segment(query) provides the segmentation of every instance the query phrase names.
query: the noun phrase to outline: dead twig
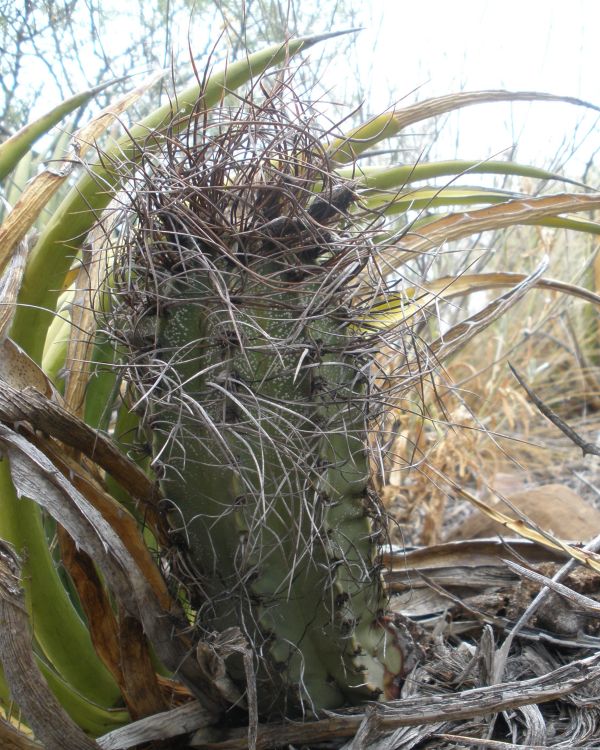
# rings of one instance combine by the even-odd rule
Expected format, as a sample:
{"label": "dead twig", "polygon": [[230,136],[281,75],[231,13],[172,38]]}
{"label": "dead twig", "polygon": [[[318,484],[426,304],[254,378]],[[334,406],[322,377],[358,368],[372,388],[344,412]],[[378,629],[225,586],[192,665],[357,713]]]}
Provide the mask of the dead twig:
{"label": "dead twig", "polygon": [[593,455],[600,456],[600,448],[593,443],[586,441],[577,433],[546,404],[537,395],[525,382],[522,377],[510,363],[508,363],[509,368],[521,386],[541,413],[554,424],[577,446],[582,450],[584,457],[588,454]]}

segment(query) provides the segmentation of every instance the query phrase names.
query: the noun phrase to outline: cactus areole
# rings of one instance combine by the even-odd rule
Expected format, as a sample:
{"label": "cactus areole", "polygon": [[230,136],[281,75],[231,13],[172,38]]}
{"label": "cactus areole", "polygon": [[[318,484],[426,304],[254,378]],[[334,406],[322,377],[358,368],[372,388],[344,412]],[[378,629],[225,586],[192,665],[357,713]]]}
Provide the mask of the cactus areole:
{"label": "cactus areole", "polygon": [[[172,542],[169,572],[189,598],[198,641],[238,627],[252,653],[259,712],[264,716],[301,716],[391,694],[404,664],[386,613],[386,599],[377,562],[378,545],[385,540],[385,519],[370,483],[370,433],[388,394],[377,378],[373,362],[385,343],[380,332],[365,332],[357,322],[366,290],[382,286],[371,237],[376,225],[365,226],[352,186],[333,174],[315,114],[280,81],[231,105],[205,112],[201,101],[183,130],[174,124],[170,137],[148,141],[139,162],[122,165],[126,175],[108,276],[113,298],[107,324],[120,352],[131,390],[152,443],[153,465],[161,483]],[[248,675],[238,654],[224,661],[230,678],[243,694]]]}

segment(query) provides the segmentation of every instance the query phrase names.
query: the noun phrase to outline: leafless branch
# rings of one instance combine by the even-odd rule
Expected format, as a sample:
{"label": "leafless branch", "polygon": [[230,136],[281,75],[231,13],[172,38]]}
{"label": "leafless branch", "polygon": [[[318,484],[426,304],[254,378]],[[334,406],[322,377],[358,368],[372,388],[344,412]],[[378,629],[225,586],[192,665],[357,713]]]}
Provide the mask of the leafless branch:
{"label": "leafless branch", "polygon": [[517,380],[541,413],[554,424],[577,446],[582,450],[584,456],[587,454],[600,456],[600,448],[593,443],[586,441],[562,419],[546,404],[540,398],[525,382],[523,378],[509,362],[509,367]]}

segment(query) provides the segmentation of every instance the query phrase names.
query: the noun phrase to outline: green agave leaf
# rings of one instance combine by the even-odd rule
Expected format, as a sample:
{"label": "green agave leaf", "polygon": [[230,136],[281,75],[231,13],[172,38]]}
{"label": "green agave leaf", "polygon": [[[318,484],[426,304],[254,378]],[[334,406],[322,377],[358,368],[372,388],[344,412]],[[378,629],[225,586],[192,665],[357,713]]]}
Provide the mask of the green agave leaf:
{"label": "green agave leaf", "polygon": [[361,205],[370,210],[375,211],[380,209],[386,215],[392,215],[408,211],[459,205],[470,205],[506,203],[510,199],[515,197],[514,193],[503,191],[480,188],[448,187],[423,187],[394,194],[390,192],[374,192],[361,201]]}
{"label": "green agave leaf", "polygon": [[[72,719],[86,732],[94,736],[98,736],[129,723],[131,719],[127,711],[123,709],[106,709],[86,699],[67,682],[59,676],[53,668],[40,655],[35,655],[36,664],[45,678],[54,694]],[[9,711],[13,706],[13,698],[0,665],[0,704]]]}
{"label": "green agave leaf", "polygon": [[86,732],[94,736],[98,736],[129,723],[131,719],[127,711],[123,709],[111,709],[105,708],[87,699],[77,692],[69,682],[64,679],[49,665],[43,659],[37,658],[38,664],[52,691],[72,719]]}
{"label": "green agave leaf", "polygon": [[[65,198],[48,224],[32,253],[25,276],[20,308],[13,324],[13,338],[38,361],[42,354],[44,333],[50,322],[49,310],[53,310],[65,275],[84,237],[97,220],[99,213],[107,206],[113,195],[119,178],[108,166],[111,157],[134,160],[138,155],[136,140],[146,140],[150,134],[167,126],[174,116],[181,118],[181,127],[185,127],[185,118],[197,104],[198,97],[202,91],[204,106],[209,107],[216,105],[228,91],[235,90],[256,76],[273,66],[321,41],[353,31],[353,30],[293,39],[282,45],[274,45],[226,66],[223,70],[210,76],[204,85],[197,83],[177,96],[173,105],[164,105],[129,130],[128,134],[107,150],[106,158],[92,166]],[[47,279],[47,285],[39,285],[39,279]]]}
{"label": "green agave leaf", "polygon": [[343,136],[334,140],[327,149],[335,163],[347,164],[376,144],[397,134],[403,129],[420,121],[471,105],[504,101],[544,101],[563,102],[600,111],[599,107],[588,102],[572,97],[566,97],[537,92],[515,92],[497,90],[493,91],[461,92],[427,100],[382,114],[353,129]]}
{"label": "green agave leaf", "polygon": [[65,364],[66,355],[69,337],[71,330],[71,320],[68,311],[64,309],[65,305],[61,302],[58,307],[57,312],[48,330],[45,345],[41,362],[41,367],[53,383],[57,383],[61,371]]}
{"label": "green agave leaf", "polygon": [[513,162],[492,160],[449,160],[447,161],[429,162],[389,167],[371,166],[361,167],[357,165],[352,167],[336,170],[339,175],[347,179],[355,179],[359,188],[385,190],[400,186],[404,186],[420,180],[426,180],[446,176],[461,176],[469,174],[491,174],[521,176],[543,180],[555,180],[579,186],[584,186],[579,181],[572,180],[554,172]]}
{"label": "green agave leaf", "polygon": [[[72,719],[86,732],[95,737],[130,723],[131,719],[127,711],[123,709],[107,709],[87,700],[62,679],[44,659],[36,655],[35,659],[37,665],[50,687],[52,691]],[[0,666],[0,703],[7,711],[14,710],[14,702],[5,677]],[[40,747],[36,743],[35,748]]]}
{"label": "green agave leaf", "polygon": [[[0,274],[3,271],[18,243],[26,236],[37,220],[42,210],[69,177],[74,165],[73,160],[66,161],[61,160],[58,167],[54,164],[49,165],[28,184],[12,209],[4,219],[0,231]],[[80,156],[82,151],[87,149],[111,125],[115,118],[121,114],[141,96],[156,82],[158,76],[154,75],[140,86],[129,92],[114,104],[110,105],[74,134],[71,140],[76,156]]]}
{"label": "green agave leaf", "polygon": [[15,167],[23,156],[29,151],[34,143],[72,112],[85,104],[92,99],[99,93],[122,79],[116,79],[80,93],[66,100],[34,122],[27,125],[0,145],[0,180],[4,179]]}
{"label": "green agave leaf", "polygon": [[594,221],[572,216],[560,216],[558,217],[548,217],[535,222],[537,225],[549,227],[574,230],[596,235],[600,234],[600,223]]}

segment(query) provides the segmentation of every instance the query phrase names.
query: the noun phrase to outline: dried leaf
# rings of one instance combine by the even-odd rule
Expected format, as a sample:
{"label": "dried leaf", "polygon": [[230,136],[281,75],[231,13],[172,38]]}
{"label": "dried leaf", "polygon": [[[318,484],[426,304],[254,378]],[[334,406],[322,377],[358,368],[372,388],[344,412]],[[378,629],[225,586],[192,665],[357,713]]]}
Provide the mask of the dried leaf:
{"label": "dried leaf", "polygon": [[[579,548],[561,540],[549,532],[532,528],[528,522],[519,518],[515,519],[491,507],[460,486],[450,477],[438,471],[434,467],[430,467],[438,479],[448,485],[463,498],[467,500],[489,517],[520,536],[538,543],[545,547],[562,551],[568,556],[578,561],[596,571],[600,573],[600,555]],[[521,516],[519,511],[515,506],[511,505],[511,510]]]}
{"label": "dried leaf", "polygon": [[[381,732],[390,732],[402,726],[417,726],[473,717],[504,711],[521,706],[554,700],[596,680],[600,677],[600,653],[584,659],[577,660],[534,679],[501,683],[487,687],[470,689],[451,694],[446,693],[412,697],[387,703],[381,710],[377,720]],[[324,719],[313,722],[260,725],[256,742],[258,750],[264,750],[289,744],[308,745],[348,737],[353,737],[365,719],[365,712],[354,710],[351,714],[340,710]],[[246,750],[247,738],[244,729],[232,729],[221,731],[217,737],[209,730],[200,730],[192,739],[190,746],[203,748],[207,750]]]}
{"label": "dried leaf", "polygon": [[59,400],[59,397],[51,382],[40,367],[33,361],[30,356],[10,339],[0,340],[0,389],[5,388],[12,392],[17,393],[29,387],[34,389],[48,399]]}
{"label": "dried leaf", "polygon": [[5,720],[0,716],[0,746],[5,750],[43,750],[42,746],[20,731],[9,722]]}
{"label": "dried leaf", "polygon": [[123,676],[123,693],[132,719],[138,719],[163,712],[167,707],[157,680],[146,638],[139,620],[130,617],[122,608],[119,614],[119,631],[118,638],[120,646],[120,660]]}
{"label": "dried leaf", "polygon": [[46,750],[97,750],[97,744],[86,736],[67,714],[55,697],[37,666],[32,649],[32,636],[23,593],[20,587],[20,563],[15,552],[8,545],[0,541],[0,657],[11,692],[41,742]]}
{"label": "dried leaf", "polygon": [[38,429],[58,439],[63,443],[79,450],[109,473],[134,497],[146,502],[150,508],[155,504],[157,493],[155,483],[150,480],[139,467],[122,454],[114,443],[101,433],[94,430],[60,406],[33,389],[22,391],[13,387],[7,383],[0,381],[0,419],[10,423],[28,421]]}
{"label": "dried leaf", "polygon": [[580,211],[591,211],[600,208],[600,193],[588,194],[561,194],[542,197],[531,197],[520,200],[507,201],[498,205],[459,213],[454,213],[434,221],[419,229],[418,233],[409,233],[401,239],[399,253],[394,255],[394,263],[399,266],[419,253],[425,253],[448,242],[488,230],[496,230],[517,224],[531,224],[548,217],[553,217],[566,213]]}
{"label": "dried leaf", "polygon": [[214,719],[213,715],[206,711],[197,701],[193,701],[170,711],[165,712],[140,720],[120,729],[115,730],[97,739],[98,745],[104,750],[125,750],[153,740],[164,740],[173,738],[210,725]]}
{"label": "dried leaf", "polygon": [[[378,330],[396,325],[400,322],[406,322],[429,307],[443,300],[487,290],[514,287],[527,280],[526,274],[507,272],[492,272],[477,274],[464,274],[453,277],[443,277],[427,283],[420,288],[409,287],[403,291],[402,295],[388,295],[383,301],[369,300],[367,313],[360,316],[361,324],[369,330]],[[543,277],[533,282],[533,287],[566,294],[600,306],[600,295],[580,286]]]}

